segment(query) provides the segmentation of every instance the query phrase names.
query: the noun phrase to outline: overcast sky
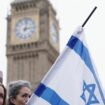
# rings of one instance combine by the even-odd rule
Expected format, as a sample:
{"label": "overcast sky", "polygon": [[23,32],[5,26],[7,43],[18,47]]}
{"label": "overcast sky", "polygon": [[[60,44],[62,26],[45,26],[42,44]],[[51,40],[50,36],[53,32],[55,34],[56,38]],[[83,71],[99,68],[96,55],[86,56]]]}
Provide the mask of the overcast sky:
{"label": "overcast sky", "polygon": [[[61,27],[60,34],[60,51],[62,52],[63,49],[69,38],[77,26],[82,25],[84,21],[96,5],[98,7],[94,14],[93,15],[84,28],[85,28],[85,34],[88,46],[94,62],[96,66],[98,72],[103,86],[105,90],[105,81],[104,83],[105,77],[105,40],[104,41],[105,33],[105,4],[104,0],[66,0],[50,0],[54,7],[57,12],[57,17],[60,23],[60,29]],[[6,54],[6,46],[5,48],[6,42],[6,17],[10,10],[10,4],[9,4],[11,0],[1,0],[0,3],[0,41],[0,70],[2,70],[4,75],[4,81],[6,80],[5,75],[7,67]]]}

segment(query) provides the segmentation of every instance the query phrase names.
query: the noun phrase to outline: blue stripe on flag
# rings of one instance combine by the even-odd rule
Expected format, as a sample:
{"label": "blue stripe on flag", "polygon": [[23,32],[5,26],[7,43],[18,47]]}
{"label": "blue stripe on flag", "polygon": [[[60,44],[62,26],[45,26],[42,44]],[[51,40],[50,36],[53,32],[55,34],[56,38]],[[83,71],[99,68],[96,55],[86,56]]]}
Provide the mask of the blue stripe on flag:
{"label": "blue stripe on flag", "polygon": [[70,105],[62,99],[55,91],[50,88],[46,87],[45,85],[41,83],[38,88],[35,92],[36,95],[42,98],[48,102],[52,105]]}
{"label": "blue stripe on flag", "polygon": [[[72,35],[68,43],[67,42],[67,46],[74,50],[81,58],[82,60],[83,58],[83,60],[92,73],[98,86],[99,91],[104,104],[105,104],[105,101],[103,93],[99,84],[99,82],[97,78],[96,74],[91,61],[88,50],[84,45],[77,37],[73,36]],[[87,70],[87,69],[86,68],[86,70]]]}

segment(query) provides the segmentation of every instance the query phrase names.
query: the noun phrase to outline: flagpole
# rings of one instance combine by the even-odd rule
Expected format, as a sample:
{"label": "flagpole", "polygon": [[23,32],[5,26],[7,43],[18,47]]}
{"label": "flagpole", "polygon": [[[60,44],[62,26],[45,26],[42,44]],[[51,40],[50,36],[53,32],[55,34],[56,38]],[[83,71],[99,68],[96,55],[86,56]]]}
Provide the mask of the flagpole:
{"label": "flagpole", "polygon": [[87,22],[90,18],[97,8],[97,6],[94,7],[94,8],[87,18],[82,25],[83,28]]}

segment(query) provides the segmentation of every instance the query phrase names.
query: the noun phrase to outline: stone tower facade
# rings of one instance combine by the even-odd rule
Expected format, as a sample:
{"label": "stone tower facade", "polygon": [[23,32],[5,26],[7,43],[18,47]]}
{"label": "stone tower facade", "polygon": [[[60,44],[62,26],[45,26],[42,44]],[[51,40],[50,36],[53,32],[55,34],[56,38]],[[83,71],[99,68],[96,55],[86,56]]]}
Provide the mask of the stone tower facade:
{"label": "stone tower facade", "polygon": [[12,14],[8,15],[7,20],[8,25],[7,26],[7,46],[6,44],[7,52],[7,64],[8,62],[7,69],[7,83],[11,81],[16,80],[22,79],[30,81],[34,89],[35,88],[36,88],[39,83],[44,76],[52,65],[56,59],[59,53],[59,24],[57,19],[56,18],[56,12],[53,8],[51,4],[48,0],[15,0],[11,5],[11,13]]}

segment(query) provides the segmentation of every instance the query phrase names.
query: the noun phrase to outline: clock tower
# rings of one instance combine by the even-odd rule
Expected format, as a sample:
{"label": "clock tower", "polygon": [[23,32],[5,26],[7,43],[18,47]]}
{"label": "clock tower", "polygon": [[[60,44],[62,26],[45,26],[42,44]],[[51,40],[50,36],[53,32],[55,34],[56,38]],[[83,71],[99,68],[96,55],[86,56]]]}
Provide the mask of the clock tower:
{"label": "clock tower", "polygon": [[39,83],[44,76],[50,68],[56,59],[59,53],[59,24],[57,19],[56,18],[56,12],[49,1],[47,0],[14,0],[11,5],[11,13],[7,18],[7,43],[6,47],[7,49],[7,83],[11,81],[16,80],[22,79],[30,81],[34,89],[35,88],[36,88]]}

